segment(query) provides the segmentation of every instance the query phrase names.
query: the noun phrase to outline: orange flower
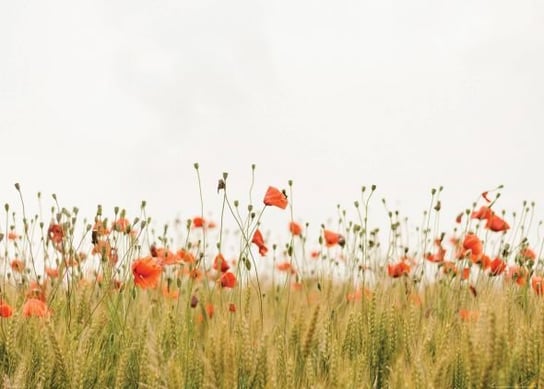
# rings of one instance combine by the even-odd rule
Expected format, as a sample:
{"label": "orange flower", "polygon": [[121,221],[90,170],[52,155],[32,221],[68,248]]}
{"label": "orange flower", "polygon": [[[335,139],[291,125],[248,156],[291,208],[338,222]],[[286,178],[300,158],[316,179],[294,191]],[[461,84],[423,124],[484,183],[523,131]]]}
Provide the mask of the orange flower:
{"label": "orange flower", "polygon": [[266,206],[275,206],[285,210],[288,204],[287,196],[276,188],[271,186],[269,186],[265,195],[263,201]]}
{"label": "orange flower", "polygon": [[528,275],[528,271],[527,268],[520,266],[513,266],[508,269],[508,272],[507,277],[515,281],[518,286],[524,286],[527,282]]}
{"label": "orange flower", "polygon": [[473,219],[484,220],[489,218],[493,213],[493,212],[489,207],[485,206],[481,206],[479,210],[477,211],[473,211],[471,215],[472,220]]}
{"label": "orange flower", "polygon": [[302,232],[302,228],[299,223],[294,222],[290,222],[289,225],[289,229],[290,233],[294,236],[301,236]]}
{"label": "orange flower", "polygon": [[118,232],[127,233],[130,231],[130,224],[129,220],[123,217],[121,217],[115,221],[112,226],[113,230]]}
{"label": "orange flower", "polygon": [[182,259],[176,254],[175,254],[171,251],[164,248],[157,248],[153,245],[151,249],[152,256],[157,258],[159,264],[164,265],[171,265],[179,263]]}
{"label": "orange flower", "polygon": [[45,270],[46,275],[51,278],[58,278],[59,276],[59,272],[58,268],[56,268],[46,267]]}
{"label": "orange flower", "polygon": [[190,264],[195,262],[195,258],[193,254],[190,252],[184,249],[181,249],[177,251],[176,254],[180,259],[182,261]]}
{"label": "orange flower", "polygon": [[454,262],[448,261],[444,261],[442,264],[442,272],[446,275],[450,275],[455,276],[457,273],[457,268]]}
{"label": "orange flower", "polygon": [[483,245],[479,238],[473,233],[468,233],[465,237],[463,243],[463,247],[465,251],[464,256],[470,249],[471,257],[471,261],[478,261],[483,254]]}
{"label": "orange flower", "polygon": [[214,260],[213,268],[216,270],[220,270],[223,273],[227,272],[230,268],[229,264],[227,262],[224,257],[220,252],[219,254],[217,254]]}
{"label": "orange flower", "polygon": [[533,276],[531,280],[531,285],[534,291],[537,295],[542,296],[544,293],[544,281],[543,277],[539,276]]}
{"label": "orange flower", "polygon": [[331,247],[337,244],[341,246],[342,248],[345,244],[345,239],[341,234],[328,230],[324,230],[324,236],[325,242],[327,247]]}
{"label": "orange flower", "polygon": [[19,238],[19,234],[18,236],[15,232],[11,231],[10,231],[7,236],[9,241],[10,240],[13,241]]}
{"label": "orange flower", "polygon": [[105,222],[99,221],[101,220],[96,220],[96,221],[93,227],[93,235],[95,235],[98,237],[100,237],[106,235],[110,233],[109,229],[107,228]]}
{"label": "orange flower", "polygon": [[290,262],[286,261],[277,264],[276,267],[279,271],[286,272],[290,272],[291,274],[295,274],[296,272]]}
{"label": "orange flower", "polygon": [[495,276],[502,274],[506,268],[506,263],[501,259],[498,257],[491,261],[489,266],[490,270],[490,275]]}
{"label": "orange flower", "polygon": [[477,321],[479,317],[479,312],[477,311],[473,311],[465,309],[460,309],[459,311],[459,315],[462,321],[469,322]]}
{"label": "orange flower", "polygon": [[530,260],[534,261],[536,258],[536,253],[531,249],[532,248],[526,247],[522,250],[521,249],[520,255],[523,259]]}
{"label": "orange flower", "polygon": [[50,225],[48,229],[48,236],[51,241],[56,244],[60,244],[62,241],[64,236],[64,232],[62,226],[58,224],[50,224]]}
{"label": "orange flower", "polygon": [[387,269],[388,275],[391,277],[396,278],[400,277],[404,275],[408,275],[411,269],[409,264],[403,261],[401,261],[395,264],[388,264]]}
{"label": "orange flower", "polygon": [[167,298],[176,299],[179,297],[179,290],[177,289],[172,288],[167,285],[164,285],[162,288],[162,295]]}
{"label": "orange flower", "polygon": [[214,305],[210,303],[207,303],[205,309],[207,314],[210,319],[213,318],[214,314]]}
{"label": "orange flower", "polygon": [[25,268],[25,262],[19,259],[13,259],[10,264],[11,268],[14,272],[20,273],[24,273],[23,272]]}
{"label": "orange flower", "polygon": [[132,270],[134,278],[134,284],[144,289],[147,288],[155,288],[159,281],[162,272],[162,268],[158,261],[154,258],[150,257],[144,257],[133,262],[132,266]]}
{"label": "orange flower", "polygon": [[33,298],[38,299],[45,302],[46,298],[46,285],[42,284],[39,283],[35,281],[31,281],[27,290],[26,295],[27,298]]}
{"label": "orange flower", "polygon": [[251,242],[257,245],[259,249],[259,253],[261,256],[265,256],[268,250],[268,249],[265,244],[264,241],[263,237],[259,229],[256,229]]}
{"label": "orange flower", "polygon": [[13,313],[13,310],[11,306],[7,303],[0,300],[0,317],[5,318],[11,317]]}
{"label": "orange flower", "polygon": [[229,312],[234,313],[236,312],[236,305],[233,303],[229,303]]}
{"label": "orange flower", "polygon": [[229,272],[225,272],[220,278],[220,283],[223,288],[234,288],[236,285],[236,277],[233,273]]}
{"label": "orange flower", "polygon": [[431,262],[438,263],[444,261],[446,250],[443,248],[441,239],[435,239],[435,242],[434,242],[437,247],[437,253],[434,254],[428,253],[425,258]]}
{"label": "orange flower", "polygon": [[205,219],[199,216],[197,216],[193,218],[192,222],[192,226],[196,228],[203,228],[206,224],[206,223]]}
{"label": "orange flower", "polygon": [[498,216],[497,216],[493,214],[487,219],[486,228],[488,229],[495,232],[503,232],[507,231],[510,227],[508,223]]}
{"label": "orange flower", "polygon": [[31,298],[27,300],[23,306],[23,315],[26,317],[48,317],[50,313],[49,309],[44,301],[36,298]]}

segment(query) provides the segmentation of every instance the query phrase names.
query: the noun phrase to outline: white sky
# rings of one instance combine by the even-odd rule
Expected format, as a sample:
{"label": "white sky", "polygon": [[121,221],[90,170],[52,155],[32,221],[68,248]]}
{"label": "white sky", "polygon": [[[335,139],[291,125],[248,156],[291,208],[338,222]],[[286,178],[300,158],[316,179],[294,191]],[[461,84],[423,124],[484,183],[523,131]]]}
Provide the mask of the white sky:
{"label": "white sky", "polygon": [[[309,220],[315,227],[335,215],[337,202],[351,210],[362,185],[379,185],[374,208],[381,213],[381,196],[417,224],[429,201],[431,187],[444,185],[443,208],[450,217],[471,204],[482,190],[505,184],[498,208],[519,211],[522,199],[535,200],[542,217],[542,133],[544,122],[544,2],[536,0],[504,1],[291,1],[40,1],[4,1],[0,6],[0,139],[1,146],[0,201],[19,207],[13,183],[21,182],[29,208],[39,190],[47,197],[56,192],[63,206],[78,206],[91,219],[99,202],[109,211],[117,204],[135,214],[142,199],[148,200],[148,213],[159,221],[199,214],[198,192],[193,163],[200,162],[206,201],[206,213],[218,214],[220,201],[214,190],[222,171],[229,171],[230,193],[246,205],[251,163],[257,164],[254,200],[258,203],[268,185],[285,187],[289,178],[294,180],[295,219]],[[263,222],[286,221],[288,216],[268,212]],[[444,230],[452,225],[444,219]]]}

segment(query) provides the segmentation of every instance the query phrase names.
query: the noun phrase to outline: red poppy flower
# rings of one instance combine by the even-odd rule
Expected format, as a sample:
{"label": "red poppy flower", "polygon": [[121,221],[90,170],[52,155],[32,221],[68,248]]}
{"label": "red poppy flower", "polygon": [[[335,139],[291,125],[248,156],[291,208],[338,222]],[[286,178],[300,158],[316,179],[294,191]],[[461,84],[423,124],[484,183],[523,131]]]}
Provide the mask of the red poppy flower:
{"label": "red poppy flower", "polygon": [[48,236],[51,241],[56,244],[60,244],[61,243],[64,236],[64,232],[62,226],[58,224],[51,224],[48,229]]}
{"label": "red poppy flower", "polygon": [[471,215],[472,220],[473,219],[484,220],[489,218],[493,213],[491,209],[489,207],[485,206],[481,206],[479,210],[477,211],[473,211]]}
{"label": "red poppy flower", "polygon": [[325,242],[327,247],[331,247],[337,244],[341,246],[342,248],[345,244],[345,239],[341,234],[328,230],[324,230],[324,236]]}
{"label": "red poppy flower", "polygon": [[463,243],[463,248],[465,249],[465,253],[470,250],[472,260],[475,261],[479,260],[483,254],[483,245],[479,238],[473,233],[468,233],[465,237]]}
{"label": "red poppy flower", "polygon": [[544,293],[544,281],[543,277],[539,276],[533,276],[531,280],[531,285],[534,291],[537,295],[542,296]]}
{"label": "red poppy flower", "polygon": [[199,216],[197,216],[193,218],[192,222],[192,226],[196,228],[202,228],[204,227],[206,223],[205,219]]}
{"label": "red poppy flower", "polygon": [[132,266],[132,270],[134,278],[134,283],[141,288],[155,288],[158,284],[162,271],[162,267],[159,263],[158,260],[152,257],[144,257],[133,262]]}
{"label": "red poppy flower", "polygon": [[290,233],[294,236],[300,236],[302,233],[302,228],[299,223],[294,222],[290,222],[289,225],[289,229]]}
{"label": "red poppy flower", "polygon": [[236,312],[236,304],[232,303],[229,303],[229,312],[234,313]]}
{"label": "red poppy flower", "polygon": [[259,249],[259,253],[261,256],[265,256],[268,250],[268,249],[265,244],[264,241],[263,237],[259,229],[257,229],[254,234],[251,242],[257,245]]}
{"label": "red poppy flower", "polygon": [[23,273],[23,272],[25,268],[25,262],[19,259],[15,259],[11,261],[10,266],[13,271],[19,273]]}
{"label": "red poppy flower", "polygon": [[493,214],[488,217],[485,227],[490,230],[496,232],[503,232],[507,231],[510,227],[508,223],[504,220],[498,216],[494,214]]}
{"label": "red poppy flower", "polygon": [[8,303],[1,301],[0,302],[0,317],[6,318],[11,317],[13,313],[13,309],[12,308]]}
{"label": "red poppy flower", "polygon": [[507,277],[512,280],[516,282],[516,284],[520,286],[524,286],[527,282],[528,274],[528,270],[524,267],[520,266],[515,266],[509,267]]}
{"label": "red poppy flower", "polygon": [[59,276],[59,272],[58,268],[56,268],[46,267],[45,270],[46,275],[51,278],[58,278]]}
{"label": "red poppy flower", "polygon": [[465,309],[460,309],[459,311],[459,315],[462,321],[469,322],[477,321],[479,317],[479,312],[477,311],[473,311]]}
{"label": "red poppy flower", "polygon": [[520,252],[520,256],[525,259],[534,261],[536,258],[536,253],[531,248],[527,247]]}
{"label": "red poppy flower", "polygon": [[219,270],[223,273],[227,272],[230,268],[229,264],[227,262],[224,257],[220,252],[219,254],[217,254],[214,260],[213,267],[215,270]]}
{"label": "red poppy flower", "polygon": [[171,251],[161,247],[158,248],[154,246],[152,246],[151,252],[153,257],[156,257],[159,264],[162,265],[173,265],[178,263],[182,260],[181,259],[177,254],[175,254]]}
{"label": "red poppy flower", "polygon": [[31,298],[27,300],[23,306],[23,315],[26,317],[48,317],[50,313],[49,309],[44,301],[36,298]]}
{"label": "red poppy flower", "polygon": [[438,263],[444,261],[446,252],[442,245],[442,240],[440,239],[435,239],[435,242],[434,242],[437,247],[437,252],[434,254],[428,253],[425,258],[431,262]]}
{"label": "red poppy flower", "polygon": [[236,276],[231,272],[225,272],[220,278],[220,282],[222,287],[225,288],[234,288],[236,285],[237,279],[236,281]]}
{"label": "red poppy flower", "polygon": [[190,264],[195,262],[196,260],[194,255],[190,252],[184,249],[181,249],[177,251],[176,254],[179,258],[182,261]]}
{"label": "red poppy flower", "polygon": [[128,219],[123,217],[121,217],[115,221],[112,225],[112,229],[115,231],[123,233],[128,233],[130,230],[130,223]]}
{"label": "red poppy flower", "polygon": [[490,270],[490,275],[495,276],[502,274],[506,268],[506,263],[501,259],[497,257],[493,260],[491,262],[489,266]]}
{"label": "red poppy flower", "polygon": [[396,278],[400,277],[404,275],[408,275],[411,269],[409,264],[403,261],[401,261],[395,264],[388,264],[387,269],[388,275],[391,277]]}
{"label": "red poppy flower", "polygon": [[286,272],[290,272],[291,274],[295,274],[296,272],[291,263],[287,261],[283,262],[281,262],[276,265],[276,267],[279,271]]}
{"label": "red poppy flower", "polygon": [[288,202],[287,198],[285,194],[274,187],[270,186],[267,191],[264,197],[263,201],[265,205],[270,206],[275,206],[283,209],[287,208]]}

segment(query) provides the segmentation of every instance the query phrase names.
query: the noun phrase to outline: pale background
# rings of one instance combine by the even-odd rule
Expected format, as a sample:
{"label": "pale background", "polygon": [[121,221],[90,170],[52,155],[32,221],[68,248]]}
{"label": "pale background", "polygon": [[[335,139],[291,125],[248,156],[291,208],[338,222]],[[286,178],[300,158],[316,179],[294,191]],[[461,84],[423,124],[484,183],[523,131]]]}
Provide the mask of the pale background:
{"label": "pale background", "polygon": [[[543,217],[542,133],[544,123],[544,1],[523,1],[298,1],[27,1],[4,1],[0,6],[0,201],[21,212],[13,184],[20,181],[30,213],[36,210],[35,192],[42,191],[48,207],[51,193],[57,193],[62,206],[77,206],[91,219],[99,202],[109,214],[115,205],[127,208],[130,216],[137,214],[142,198],[148,201],[148,214],[161,222],[191,217],[201,212],[193,162],[200,162],[204,190],[205,214],[217,219],[220,203],[215,184],[223,171],[228,171],[231,196],[247,205],[251,163],[257,164],[254,203],[259,204],[268,184],[286,188],[288,179],[294,179],[295,220],[309,221],[316,231],[323,221],[334,226],[337,203],[351,211],[363,185],[379,186],[373,207],[377,220],[384,215],[380,197],[419,225],[422,211],[428,207],[431,188],[444,184],[442,229],[451,229],[453,216],[473,202],[482,191],[504,183],[503,195],[496,209],[519,210],[524,199],[537,201],[537,217]],[[289,215],[270,209],[262,220],[269,227],[286,225]]]}

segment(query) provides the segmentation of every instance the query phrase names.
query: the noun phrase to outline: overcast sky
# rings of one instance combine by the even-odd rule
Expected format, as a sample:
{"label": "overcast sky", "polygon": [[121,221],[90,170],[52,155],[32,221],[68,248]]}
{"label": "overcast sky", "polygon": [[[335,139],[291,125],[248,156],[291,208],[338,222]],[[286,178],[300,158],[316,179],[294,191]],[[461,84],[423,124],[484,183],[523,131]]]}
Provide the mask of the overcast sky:
{"label": "overcast sky", "polygon": [[[200,162],[207,213],[218,215],[220,200],[215,191],[218,177],[228,170],[231,195],[246,204],[252,162],[257,165],[254,198],[260,199],[269,184],[285,188],[289,179],[294,179],[295,218],[317,225],[336,215],[337,202],[351,210],[362,185],[378,184],[378,195],[416,222],[428,204],[431,187],[444,185],[443,209],[450,217],[471,204],[482,191],[504,183],[503,196],[496,207],[518,210],[523,199],[535,200],[541,218],[544,189],[542,147],[544,115],[544,5],[542,1],[339,1],[329,2],[307,1],[47,1],[4,1],[0,6],[0,141],[3,167],[0,171],[0,201],[18,205],[13,183],[20,181],[29,207],[33,206],[36,192],[57,193],[63,206],[79,206],[85,216],[92,217],[98,202],[110,210],[117,204],[135,214],[142,199],[147,200],[149,214],[162,221],[199,214],[198,190],[193,163]],[[277,221],[273,211],[264,218]],[[379,200],[374,203],[378,212],[382,210]]]}

